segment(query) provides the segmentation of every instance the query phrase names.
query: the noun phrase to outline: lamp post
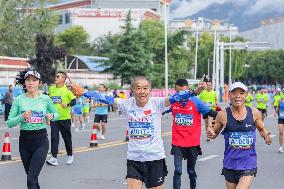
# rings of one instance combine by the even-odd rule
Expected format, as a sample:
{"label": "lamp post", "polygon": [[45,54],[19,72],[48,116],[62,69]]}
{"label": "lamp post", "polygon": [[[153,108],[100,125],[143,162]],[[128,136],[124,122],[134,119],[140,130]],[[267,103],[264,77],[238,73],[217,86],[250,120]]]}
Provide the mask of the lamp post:
{"label": "lamp post", "polygon": [[196,26],[196,42],[195,57],[195,62],[194,77],[195,81],[197,78],[197,62],[198,48],[198,38],[199,40],[198,34],[199,36],[198,31],[198,21],[197,19]]}
{"label": "lamp post", "polygon": [[167,26],[168,28],[167,23],[168,25],[167,20],[167,4],[165,0],[164,3],[164,23],[165,37],[164,41],[165,45],[165,85],[166,97],[168,93],[168,54],[167,50],[168,52],[167,39]]}

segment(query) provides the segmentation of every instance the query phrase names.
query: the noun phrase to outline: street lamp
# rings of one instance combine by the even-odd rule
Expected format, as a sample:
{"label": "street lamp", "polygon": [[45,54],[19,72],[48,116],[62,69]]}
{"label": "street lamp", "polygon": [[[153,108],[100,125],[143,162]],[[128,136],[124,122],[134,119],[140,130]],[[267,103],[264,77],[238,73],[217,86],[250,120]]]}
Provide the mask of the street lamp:
{"label": "street lamp", "polygon": [[167,26],[168,28],[167,23],[168,25],[167,20],[167,3],[168,2],[164,1],[164,23],[165,37],[164,41],[165,45],[165,84],[166,96],[168,93],[168,54],[167,50],[168,52],[167,39]]}
{"label": "street lamp", "polygon": [[198,34],[199,36],[198,31],[198,27],[199,23],[198,25],[199,20],[197,20],[196,25],[196,43],[195,58],[195,62],[194,77],[195,81],[197,78],[197,62],[198,48],[198,41],[199,37]]}

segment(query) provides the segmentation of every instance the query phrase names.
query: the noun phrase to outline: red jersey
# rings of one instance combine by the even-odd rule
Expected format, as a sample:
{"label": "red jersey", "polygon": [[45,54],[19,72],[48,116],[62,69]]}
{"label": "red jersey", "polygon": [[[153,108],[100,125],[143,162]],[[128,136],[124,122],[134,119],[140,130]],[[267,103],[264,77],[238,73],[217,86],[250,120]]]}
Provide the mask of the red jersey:
{"label": "red jersey", "polygon": [[171,105],[171,109],[173,117],[172,132],[172,144],[176,146],[185,147],[197,146],[200,145],[201,129],[201,113],[204,114],[208,113],[210,110],[201,100],[196,97],[191,97],[183,108],[182,104],[181,104],[177,102]]}

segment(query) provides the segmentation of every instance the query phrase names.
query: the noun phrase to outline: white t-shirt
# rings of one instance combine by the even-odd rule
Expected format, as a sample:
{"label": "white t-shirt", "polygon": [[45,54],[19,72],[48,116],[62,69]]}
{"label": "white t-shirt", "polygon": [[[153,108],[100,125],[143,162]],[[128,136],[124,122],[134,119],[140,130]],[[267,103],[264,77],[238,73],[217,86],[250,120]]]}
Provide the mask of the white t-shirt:
{"label": "white t-shirt", "polygon": [[141,161],[141,162],[159,160],[165,158],[165,154],[163,142],[161,136],[161,121],[162,113],[165,109],[165,98],[150,98],[147,104],[143,107],[139,107],[136,105],[136,101],[134,97],[127,99],[117,99],[117,104],[121,111],[127,116],[128,120],[128,129],[129,137],[127,157],[128,160]]}

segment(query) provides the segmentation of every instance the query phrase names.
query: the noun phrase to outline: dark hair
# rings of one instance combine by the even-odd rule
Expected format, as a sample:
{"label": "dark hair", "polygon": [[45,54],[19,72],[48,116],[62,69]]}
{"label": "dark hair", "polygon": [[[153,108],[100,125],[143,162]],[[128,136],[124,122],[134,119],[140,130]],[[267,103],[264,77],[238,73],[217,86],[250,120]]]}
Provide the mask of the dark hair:
{"label": "dark hair", "polygon": [[[17,75],[15,79],[15,85],[19,85],[22,86],[24,92],[27,92],[25,84],[25,76],[28,71],[37,71],[31,68],[28,68],[24,70],[19,72]],[[40,82],[42,81],[40,80],[39,80]]]}
{"label": "dark hair", "polygon": [[13,86],[11,83],[8,87],[9,88]]}
{"label": "dark hair", "polygon": [[188,86],[188,81],[185,79],[180,79],[176,80],[176,81],[175,85],[178,86],[182,86],[180,87],[187,86]]}
{"label": "dark hair", "polygon": [[103,84],[98,84],[101,85],[106,89],[108,88]]}
{"label": "dark hair", "polygon": [[57,74],[59,73],[64,75],[66,81],[67,77],[67,74],[63,71],[58,71]]}

